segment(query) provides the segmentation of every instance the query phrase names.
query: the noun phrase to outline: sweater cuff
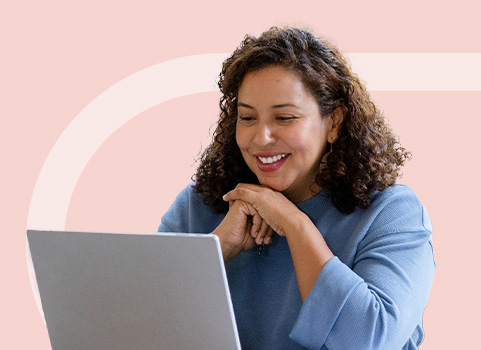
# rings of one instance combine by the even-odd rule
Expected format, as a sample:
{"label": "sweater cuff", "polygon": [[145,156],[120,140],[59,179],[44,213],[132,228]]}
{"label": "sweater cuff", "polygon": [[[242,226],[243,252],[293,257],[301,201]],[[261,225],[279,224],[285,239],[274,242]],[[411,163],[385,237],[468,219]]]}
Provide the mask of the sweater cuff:
{"label": "sweater cuff", "polygon": [[345,303],[356,286],[364,281],[336,257],[333,257],[325,264],[318,277],[312,289],[304,302],[297,320],[289,336],[297,343],[309,349],[320,349],[326,341],[329,334]]}

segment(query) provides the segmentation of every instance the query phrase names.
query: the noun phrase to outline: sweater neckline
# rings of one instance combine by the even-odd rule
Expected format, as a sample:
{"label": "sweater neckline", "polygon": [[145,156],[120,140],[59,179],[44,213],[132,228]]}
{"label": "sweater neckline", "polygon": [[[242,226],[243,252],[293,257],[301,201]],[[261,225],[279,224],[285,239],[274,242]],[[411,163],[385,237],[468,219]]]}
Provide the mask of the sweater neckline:
{"label": "sweater neckline", "polygon": [[329,197],[328,191],[324,188],[323,190],[312,197],[304,201],[299,203],[295,203],[295,204],[300,210],[304,211],[314,206],[318,206],[321,200]]}

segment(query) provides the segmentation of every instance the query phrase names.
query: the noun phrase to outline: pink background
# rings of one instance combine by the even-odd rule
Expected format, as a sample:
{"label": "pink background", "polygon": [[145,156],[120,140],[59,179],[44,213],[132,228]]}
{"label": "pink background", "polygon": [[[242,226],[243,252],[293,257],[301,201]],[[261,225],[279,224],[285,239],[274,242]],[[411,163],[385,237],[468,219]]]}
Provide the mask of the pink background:
{"label": "pink background", "polygon": [[[1,241],[0,268],[3,281],[1,290],[0,348],[31,349],[51,349],[46,328],[35,304],[28,277],[25,242],[29,204],[38,174],[49,152],[64,129],[89,102],[118,81],[144,68],[173,58],[204,53],[232,52],[246,33],[258,34],[272,25],[286,24],[311,27],[316,33],[334,41],[345,52],[474,53],[481,52],[479,8],[474,1],[456,1],[454,6],[432,1],[422,2],[353,1],[334,5],[316,1],[297,1],[286,6],[277,1],[207,2],[175,2],[166,6],[156,2],[139,1],[135,5],[117,1],[89,1],[68,5],[63,1],[22,1],[0,6],[1,63],[0,68],[1,170],[0,177]],[[405,168],[401,182],[412,187],[430,212],[434,228],[434,244],[437,270],[424,320],[426,338],[421,349],[472,348],[477,343],[481,306],[480,273],[475,269],[481,232],[476,221],[479,210],[478,161],[481,92],[372,92],[373,96],[406,146],[413,154],[413,159]],[[209,127],[216,119],[219,93],[211,92],[181,97],[156,106],[130,120],[106,141],[84,169],[72,197],[67,217],[66,229],[132,232],[153,232],[176,195],[190,180],[196,155],[208,141]]]}

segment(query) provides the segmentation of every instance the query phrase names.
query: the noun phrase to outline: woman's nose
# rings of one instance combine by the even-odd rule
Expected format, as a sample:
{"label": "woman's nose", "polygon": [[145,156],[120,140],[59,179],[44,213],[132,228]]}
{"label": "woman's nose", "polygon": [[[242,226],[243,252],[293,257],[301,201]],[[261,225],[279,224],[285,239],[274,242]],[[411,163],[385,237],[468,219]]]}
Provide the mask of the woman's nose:
{"label": "woman's nose", "polygon": [[257,127],[255,132],[254,141],[257,145],[261,146],[265,146],[274,143],[276,138],[274,128],[270,125],[266,123],[259,123]]}

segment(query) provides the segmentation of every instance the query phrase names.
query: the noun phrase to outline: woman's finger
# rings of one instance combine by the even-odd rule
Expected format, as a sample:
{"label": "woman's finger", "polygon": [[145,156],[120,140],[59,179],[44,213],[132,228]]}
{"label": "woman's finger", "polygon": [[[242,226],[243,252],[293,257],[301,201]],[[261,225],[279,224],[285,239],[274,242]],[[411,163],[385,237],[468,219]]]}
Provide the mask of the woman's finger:
{"label": "woman's finger", "polygon": [[229,192],[223,196],[223,200],[225,201],[242,200],[247,202],[252,203],[258,193],[252,188],[250,188],[240,187],[239,186]]}
{"label": "woman's finger", "polygon": [[258,213],[254,214],[252,220],[253,224],[251,230],[251,236],[255,239],[258,233],[262,228],[263,222],[264,222]]}
{"label": "woman's finger", "polygon": [[[252,224],[247,230],[246,232],[250,232],[250,235],[254,238],[256,237],[258,233],[262,226],[263,221],[264,221],[257,211],[250,203],[239,200],[242,204],[241,209],[244,214],[248,217]],[[237,201],[232,201],[235,202]]]}
{"label": "woman's finger", "polygon": [[265,220],[262,221],[261,229],[258,233],[256,237],[255,237],[257,245],[258,244],[265,244],[265,237],[268,235],[269,227]]}
{"label": "woman's finger", "polygon": [[264,244],[268,244],[272,243],[272,236],[273,236],[275,232],[274,231],[271,227],[268,227],[268,231],[264,240]]}
{"label": "woman's finger", "polygon": [[[261,237],[265,237],[268,233],[269,227],[266,221],[264,220],[263,219],[262,224],[260,230],[259,230]],[[262,242],[265,243],[265,240]]]}

